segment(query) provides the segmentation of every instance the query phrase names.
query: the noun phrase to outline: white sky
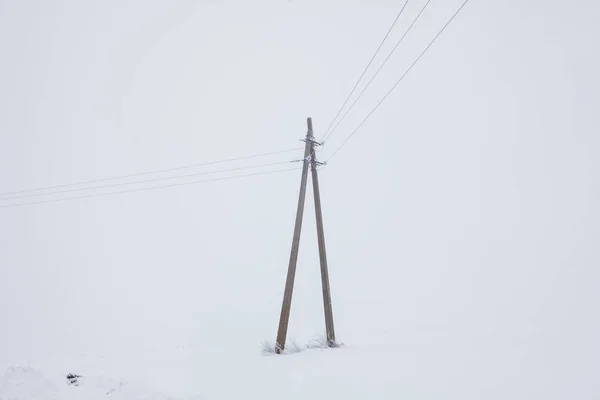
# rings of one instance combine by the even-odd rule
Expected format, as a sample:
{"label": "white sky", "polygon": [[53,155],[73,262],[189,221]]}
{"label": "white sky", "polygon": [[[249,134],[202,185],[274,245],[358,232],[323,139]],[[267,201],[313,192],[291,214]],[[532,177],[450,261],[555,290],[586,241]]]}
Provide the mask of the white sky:
{"label": "white sky", "polygon": [[[552,385],[544,398],[592,398],[600,393],[599,369],[600,195],[599,127],[600,5],[597,1],[471,1],[372,118],[320,175],[336,329],[340,340],[351,343],[431,341],[433,348],[451,348],[469,377],[487,381],[501,399],[520,386],[522,398],[535,398],[537,386]],[[257,2],[0,0],[0,193],[297,147],[306,130],[305,117],[312,116],[317,135],[325,130],[399,10],[401,1],[261,1]],[[297,197],[299,171],[231,181],[14,208],[0,208],[0,362],[21,363],[46,354],[136,345],[150,347],[166,343],[242,342],[250,347],[275,336],[288,259]],[[327,144],[321,155],[331,154],[412,61],[463,1],[434,0],[371,88]],[[312,196],[309,190],[289,336],[307,339],[324,330]],[[383,52],[389,51],[425,1],[411,0]],[[267,160],[285,161],[301,157],[300,151]]]}

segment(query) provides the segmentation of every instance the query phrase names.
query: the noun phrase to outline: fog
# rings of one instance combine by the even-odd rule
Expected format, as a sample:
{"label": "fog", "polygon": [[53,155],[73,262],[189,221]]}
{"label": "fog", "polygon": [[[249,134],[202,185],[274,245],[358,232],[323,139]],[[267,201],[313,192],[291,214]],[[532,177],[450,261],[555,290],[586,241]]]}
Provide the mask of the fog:
{"label": "fog", "polygon": [[[474,382],[467,399],[492,391],[499,398],[594,398],[600,394],[600,326],[597,309],[600,302],[600,187],[599,134],[600,6],[596,1],[474,1],[470,2],[375,113],[320,173],[320,179],[334,316],[338,338],[349,346],[395,346],[428,350],[430,365],[414,367],[428,375],[447,369],[461,382]],[[196,2],[192,1],[0,1],[0,193],[11,192],[302,147],[307,117],[312,117],[317,138],[322,136],[399,10],[403,2],[325,1]],[[161,189],[0,209],[0,367],[74,354],[195,344],[252,349],[275,337],[288,262],[301,170]],[[317,155],[326,160],[392,86],[463,1],[433,0],[376,80]],[[308,192],[288,337],[304,342],[324,331],[320,278],[312,192]],[[411,0],[381,51],[389,52],[425,1]],[[299,159],[303,150],[183,172],[193,172]],[[71,196],[55,195],[0,201],[2,206]]]}

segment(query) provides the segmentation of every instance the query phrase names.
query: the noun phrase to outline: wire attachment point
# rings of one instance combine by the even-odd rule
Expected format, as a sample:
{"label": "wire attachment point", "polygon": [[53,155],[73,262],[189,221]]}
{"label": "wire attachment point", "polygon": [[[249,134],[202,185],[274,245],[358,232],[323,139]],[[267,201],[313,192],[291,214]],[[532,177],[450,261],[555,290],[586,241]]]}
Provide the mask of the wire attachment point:
{"label": "wire attachment point", "polygon": [[306,143],[310,143],[315,146],[321,146],[324,144],[321,142],[316,141],[314,138],[304,138],[299,140]]}
{"label": "wire attachment point", "polygon": [[296,159],[289,162],[296,163],[300,162],[309,163],[314,166],[325,166],[327,165],[327,161],[321,162],[314,160],[310,155],[306,158],[302,159]]}

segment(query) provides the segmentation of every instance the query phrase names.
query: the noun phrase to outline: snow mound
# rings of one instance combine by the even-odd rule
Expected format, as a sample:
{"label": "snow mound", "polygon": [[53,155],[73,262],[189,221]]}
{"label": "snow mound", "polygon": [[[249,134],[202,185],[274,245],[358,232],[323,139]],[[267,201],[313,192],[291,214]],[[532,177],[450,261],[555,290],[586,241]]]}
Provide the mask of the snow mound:
{"label": "snow mound", "polygon": [[57,385],[45,379],[41,373],[29,367],[9,367],[0,381],[0,400],[43,399],[51,400],[59,398],[59,389]]}
{"label": "snow mound", "polygon": [[98,399],[111,400],[176,400],[175,398],[161,394],[144,387],[133,384],[125,380],[102,377],[77,376],[76,382],[72,379],[68,379],[66,374],[63,382],[53,382],[45,378],[41,372],[29,367],[10,367],[0,380],[0,400],[31,400],[35,399],[52,400],[94,400]]}

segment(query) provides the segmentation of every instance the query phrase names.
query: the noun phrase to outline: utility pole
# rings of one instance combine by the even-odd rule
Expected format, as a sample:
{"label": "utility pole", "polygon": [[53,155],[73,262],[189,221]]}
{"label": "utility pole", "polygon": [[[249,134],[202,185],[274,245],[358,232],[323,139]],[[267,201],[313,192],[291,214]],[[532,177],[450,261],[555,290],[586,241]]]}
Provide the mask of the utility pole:
{"label": "utility pole", "polygon": [[[316,159],[315,145],[318,143],[312,142],[311,165],[311,172],[312,176],[314,200],[316,219],[321,276],[323,297],[326,332],[326,337],[327,346],[331,347],[335,346],[335,336],[330,288],[326,252],[320,195],[320,190],[319,185],[317,168],[320,164]],[[312,119],[308,117],[308,129],[311,136],[313,131],[312,126]]]}
{"label": "utility pole", "polygon": [[284,350],[287,334],[295,276],[299,247],[305,200],[308,172],[308,162],[312,147],[312,129],[307,131],[305,142],[305,147],[301,180],[300,191],[298,203],[291,251],[288,269],[280,318],[276,342],[276,353],[279,354]]}
{"label": "utility pole", "polygon": [[312,119],[308,117],[307,121],[308,129],[305,140],[305,148],[299,197],[291,253],[289,263],[276,343],[276,353],[281,354],[285,348],[295,276],[304,208],[309,164],[311,168],[315,206],[321,274],[323,298],[327,341],[327,346],[332,347],[336,346],[328,271],[325,244],[317,167],[322,164],[317,161],[315,147],[320,144],[315,141],[313,132]]}

